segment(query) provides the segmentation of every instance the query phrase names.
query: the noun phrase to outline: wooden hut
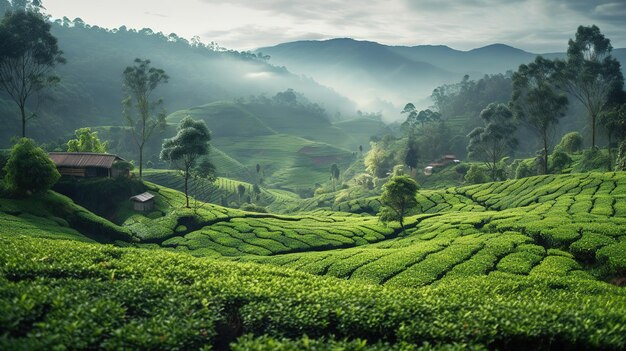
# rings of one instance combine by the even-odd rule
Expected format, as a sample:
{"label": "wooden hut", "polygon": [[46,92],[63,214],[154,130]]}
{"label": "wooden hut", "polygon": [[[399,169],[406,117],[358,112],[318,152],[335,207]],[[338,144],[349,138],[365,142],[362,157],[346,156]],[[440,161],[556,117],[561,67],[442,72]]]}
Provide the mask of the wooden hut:
{"label": "wooden hut", "polygon": [[82,152],[51,152],[49,156],[55,164],[59,172],[63,176],[69,176],[85,178],[102,177],[109,177],[128,176],[128,170],[123,170],[117,169],[112,165],[119,161],[126,161],[117,155],[109,154],[92,153]]}
{"label": "wooden hut", "polygon": [[131,197],[129,201],[133,202],[133,206],[134,210],[142,212],[148,212],[154,210],[154,195],[148,192],[144,192],[144,193]]}

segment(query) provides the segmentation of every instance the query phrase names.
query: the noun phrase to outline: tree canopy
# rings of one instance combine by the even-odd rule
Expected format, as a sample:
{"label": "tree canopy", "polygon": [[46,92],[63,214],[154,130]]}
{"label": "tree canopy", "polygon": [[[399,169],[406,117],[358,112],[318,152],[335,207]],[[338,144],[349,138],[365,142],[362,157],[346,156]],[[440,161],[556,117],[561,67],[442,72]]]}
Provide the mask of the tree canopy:
{"label": "tree canopy", "polygon": [[67,143],[67,152],[87,152],[102,153],[106,153],[108,149],[108,142],[101,142],[96,131],[91,131],[91,128],[80,128],[75,131],[76,139],[69,140]]}
{"label": "tree canopy", "polygon": [[53,186],[59,179],[60,175],[55,165],[44,150],[37,146],[32,139],[25,138],[21,138],[13,147],[8,161],[4,168],[5,174],[5,181],[11,190],[19,194],[28,194],[42,192]]}
{"label": "tree canopy", "polygon": [[50,33],[50,25],[40,13],[18,8],[14,11],[8,11],[0,24],[0,86],[17,105],[20,111],[22,136],[26,137],[26,127],[27,121],[35,117],[35,113],[27,115],[26,111],[28,99],[34,94],[47,87],[57,84],[60,80],[58,76],[53,73],[54,66],[65,62],[57,43],[57,39]]}
{"label": "tree canopy", "polygon": [[517,145],[517,140],[514,135],[517,127],[514,121],[513,114],[507,106],[503,104],[497,104],[491,103],[481,112],[480,116],[484,123],[484,127],[475,128],[468,136],[470,141],[467,148],[469,157],[475,159],[484,161],[490,171],[492,180],[495,181],[498,177],[498,165],[500,160],[511,153]]}
{"label": "tree canopy", "polygon": [[200,120],[196,121],[190,117],[186,117],[180,123],[177,134],[172,138],[164,140],[160,157],[162,159],[170,162],[183,172],[184,180],[184,189],[186,200],[186,207],[189,207],[188,190],[188,181],[190,176],[190,172],[200,157],[208,154],[209,150],[209,145],[208,143],[211,139],[210,133],[204,121]]}
{"label": "tree canopy", "polygon": [[568,41],[567,61],[557,61],[557,72],[560,85],[583,104],[590,118],[592,139],[591,146],[596,147],[595,139],[597,119],[610,103],[610,98],[615,92],[623,89],[624,79],[619,63],[611,54],[613,48],[609,39],[605,37],[597,26],[593,25],[588,27],[579,25],[574,39]]}
{"label": "tree canopy", "polygon": [[555,78],[560,74],[558,65],[554,62],[538,56],[533,63],[520,65],[518,71],[513,74],[513,92],[511,106],[517,118],[522,121],[539,136],[542,144],[542,162],[544,174],[548,173],[548,151],[553,131],[560,118],[564,116],[567,109],[568,101],[567,97],[559,91],[555,85]]}
{"label": "tree canopy", "polygon": [[169,77],[165,74],[164,70],[155,68],[150,66],[150,60],[144,60],[137,58],[134,66],[128,66],[123,73],[123,87],[127,97],[122,101],[124,108],[124,115],[127,126],[131,128],[134,140],[139,150],[139,176],[142,177],[143,163],[143,153],[145,144],[157,128],[164,128],[165,124],[165,112],[162,99],[151,100],[151,96],[154,90],[160,85],[168,82]]}
{"label": "tree canopy", "polygon": [[401,229],[404,233],[404,218],[417,204],[416,195],[419,187],[416,181],[405,175],[399,175],[391,178],[383,187],[383,192],[380,199],[383,206],[380,212],[380,220],[386,222],[393,221],[397,221],[400,223]]}

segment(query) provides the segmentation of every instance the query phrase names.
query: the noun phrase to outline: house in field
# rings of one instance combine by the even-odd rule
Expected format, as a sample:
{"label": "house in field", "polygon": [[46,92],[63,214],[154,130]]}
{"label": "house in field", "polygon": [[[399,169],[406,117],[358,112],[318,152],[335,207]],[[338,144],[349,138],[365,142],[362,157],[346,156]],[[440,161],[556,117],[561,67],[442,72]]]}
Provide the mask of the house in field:
{"label": "house in field", "polygon": [[87,178],[103,177],[101,178],[112,177],[129,176],[129,170],[115,167],[113,166],[118,162],[126,162],[125,160],[116,155],[110,154],[91,153],[85,152],[50,152],[49,156],[56,166],[60,174],[64,176]]}
{"label": "house in field", "polygon": [[129,201],[133,202],[133,207],[135,211],[146,212],[151,212],[154,208],[154,195],[148,192],[144,192],[144,193],[131,197]]}

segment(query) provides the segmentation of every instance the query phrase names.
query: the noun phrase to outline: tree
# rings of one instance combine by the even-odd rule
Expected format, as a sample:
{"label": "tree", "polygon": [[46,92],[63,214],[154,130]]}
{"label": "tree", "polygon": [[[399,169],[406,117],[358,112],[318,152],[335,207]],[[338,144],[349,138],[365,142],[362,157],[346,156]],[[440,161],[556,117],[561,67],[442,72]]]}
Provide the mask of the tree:
{"label": "tree", "polygon": [[333,183],[333,188],[335,191],[336,185],[336,183],[339,178],[340,174],[340,172],[339,168],[337,164],[333,163],[331,166],[330,171],[331,175],[331,179]]}
{"label": "tree", "polygon": [[615,106],[603,112],[599,116],[599,123],[606,130],[608,139],[608,159],[609,157],[608,168],[609,171],[613,169],[612,162],[613,159],[612,154],[612,137],[615,136],[619,141],[626,133],[626,103],[624,104]]}
{"label": "tree", "polygon": [[383,206],[380,212],[380,218],[382,222],[398,221],[401,227],[402,232],[404,232],[404,218],[407,213],[417,205],[417,201],[416,196],[418,188],[418,184],[411,177],[404,175],[392,177],[383,187],[383,192],[380,199]]}
{"label": "tree", "polygon": [[423,110],[418,113],[415,107],[412,103],[408,103],[404,108],[401,113],[407,113],[408,115],[406,120],[402,123],[402,127],[409,130],[414,130],[418,124],[423,128],[426,122],[431,122],[438,121],[442,118],[440,114],[429,109]]}
{"label": "tree", "polygon": [[560,75],[556,63],[538,56],[533,63],[520,65],[518,71],[513,74],[513,92],[511,106],[517,118],[522,121],[540,137],[543,146],[542,157],[543,170],[544,174],[548,174],[548,150],[552,132],[559,119],[564,116],[567,109],[568,101],[567,97],[556,90],[554,78]]}
{"label": "tree", "polygon": [[25,138],[21,138],[13,147],[9,158],[4,168],[5,175],[5,180],[10,189],[15,192],[21,194],[28,194],[42,192],[53,186],[58,180],[61,177],[55,165],[44,150],[38,147],[32,139]]}
{"label": "tree", "polygon": [[484,161],[491,174],[492,181],[497,181],[498,167],[499,161],[505,156],[509,155],[517,145],[517,139],[513,136],[517,128],[514,122],[513,114],[507,106],[503,104],[497,104],[491,103],[479,114],[485,125],[486,126],[476,128],[468,135],[469,143],[467,147],[468,157]]}
{"label": "tree", "polygon": [[404,164],[408,166],[410,170],[414,170],[417,167],[419,159],[419,149],[418,142],[417,138],[414,133],[410,133],[407,139],[406,152],[404,159]]}
{"label": "tree", "polygon": [[[164,128],[165,124],[165,112],[162,107],[163,99],[151,100],[151,95],[156,88],[162,83],[167,83],[169,78],[162,69],[150,67],[150,60],[143,60],[136,58],[134,66],[128,66],[123,73],[123,87],[127,96],[123,101],[124,111],[124,115],[127,126],[131,128],[134,140],[139,150],[139,177],[142,178],[143,162],[143,150],[146,143],[153,133],[158,128]],[[158,108],[159,110],[156,115],[153,115]]]}
{"label": "tree", "polygon": [[560,85],[582,103],[586,109],[591,122],[592,147],[595,147],[595,135],[597,118],[607,106],[613,92],[622,90],[624,80],[619,61],[611,56],[612,46],[609,39],[602,34],[597,26],[593,25],[589,27],[579,26],[574,40],[570,39],[568,44],[567,61],[557,61],[558,73],[558,78]]}
{"label": "tree", "polygon": [[237,191],[239,198],[240,205],[243,201],[243,198],[245,194],[246,190],[245,186],[243,184],[239,184],[237,187]]}
{"label": "tree", "polygon": [[183,172],[184,180],[184,189],[186,200],[186,207],[189,208],[188,189],[188,182],[192,168],[196,165],[197,160],[202,156],[208,154],[209,150],[210,133],[204,121],[196,121],[189,117],[185,117],[180,123],[177,134],[172,138],[164,140],[160,157],[162,159],[170,162]]}
{"label": "tree", "polygon": [[488,178],[484,171],[480,166],[476,164],[472,164],[467,172],[464,177],[465,181],[470,184],[477,184],[484,183],[488,181]]}
{"label": "tree", "polygon": [[259,202],[258,201],[260,198],[261,193],[261,189],[258,184],[254,184],[252,188],[252,191],[254,195],[255,201]]}
{"label": "tree", "polygon": [[26,105],[29,97],[47,87],[53,86],[61,80],[53,72],[54,65],[65,63],[62,51],[58,49],[57,40],[50,32],[51,25],[38,13],[22,9],[7,12],[0,24],[0,85],[7,94],[17,105],[20,111],[21,121],[22,137],[26,136],[26,122],[35,117],[35,113],[27,116],[26,111]]}
{"label": "tree", "polygon": [[94,131],[92,133],[91,128],[80,128],[75,131],[76,139],[69,140],[67,143],[67,152],[87,152],[102,153],[106,153],[108,148],[108,142],[101,142],[98,137],[98,133]]}

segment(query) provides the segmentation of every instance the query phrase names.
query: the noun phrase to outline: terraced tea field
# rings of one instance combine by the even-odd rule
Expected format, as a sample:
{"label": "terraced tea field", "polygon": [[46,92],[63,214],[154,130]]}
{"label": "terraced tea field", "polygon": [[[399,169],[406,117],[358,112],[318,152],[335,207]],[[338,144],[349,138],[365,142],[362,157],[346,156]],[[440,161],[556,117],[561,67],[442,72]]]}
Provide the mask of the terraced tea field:
{"label": "terraced tea field", "polygon": [[534,177],[520,180],[486,184],[442,191],[422,191],[418,197],[419,208],[425,215],[414,216],[404,235],[362,247],[319,253],[303,253],[266,257],[244,256],[241,260],[272,264],[298,269],[303,271],[380,284],[407,286],[424,286],[462,276],[482,276],[500,272],[523,275],[571,276],[584,279],[603,277],[624,276],[626,271],[626,178],[622,173],[598,173],[590,174]]}
{"label": "terraced tea field", "polygon": [[[184,197],[180,192],[150,183],[145,184],[156,196],[156,211],[145,215],[134,213],[118,225],[96,216],[52,191],[38,199],[0,201],[0,297],[1,326],[0,349],[13,349],[20,345],[44,349],[67,343],[85,348],[114,348],[129,345],[139,348],[197,348],[205,345],[218,349],[299,349],[314,346],[320,349],[428,350],[497,349],[623,349],[626,345],[626,291],[619,286],[626,275],[626,175],[622,173],[596,173],[538,177],[442,190],[420,191],[417,212],[406,220],[405,233],[395,225],[384,226],[375,216],[321,209],[289,215],[247,212],[204,203],[189,209],[182,208]],[[136,247],[117,248],[101,244],[107,236],[114,236],[116,245]]]}

